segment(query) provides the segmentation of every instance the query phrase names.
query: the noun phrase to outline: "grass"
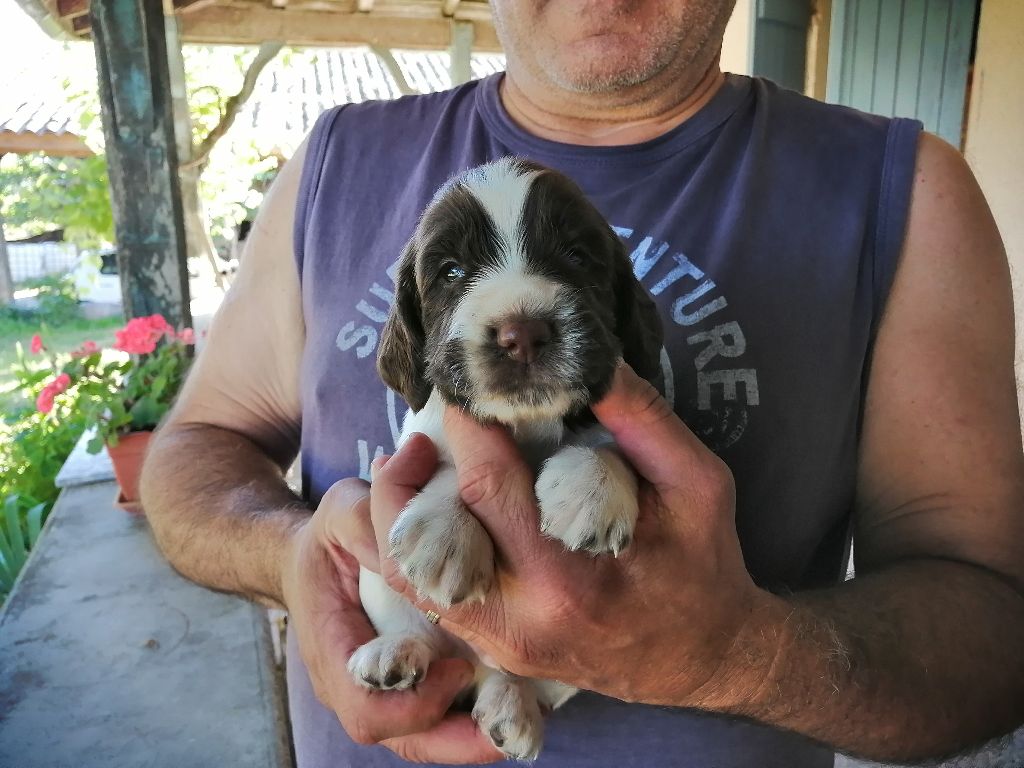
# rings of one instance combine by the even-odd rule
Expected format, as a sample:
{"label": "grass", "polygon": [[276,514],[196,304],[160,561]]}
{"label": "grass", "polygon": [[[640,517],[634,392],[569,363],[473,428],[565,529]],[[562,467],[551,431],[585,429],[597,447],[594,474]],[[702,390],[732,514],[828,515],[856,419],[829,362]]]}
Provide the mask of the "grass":
{"label": "grass", "polygon": [[[91,320],[77,319],[61,325],[43,328],[37,323],[18,319],[0,318],[0,412],[8,412],[19,403],[21,396],[16,387],[16,382],[9,372],[16,359],[16,343],[20,342],[27,356],[32,335],[40,332],[51,352],[68,352],[79,347],[87,340],[95,341],[99,345],[108,347],[113,343],[115,330],[121,327],[125,321],[119,316]],[[40,358],[40,368],[44,362]]]}

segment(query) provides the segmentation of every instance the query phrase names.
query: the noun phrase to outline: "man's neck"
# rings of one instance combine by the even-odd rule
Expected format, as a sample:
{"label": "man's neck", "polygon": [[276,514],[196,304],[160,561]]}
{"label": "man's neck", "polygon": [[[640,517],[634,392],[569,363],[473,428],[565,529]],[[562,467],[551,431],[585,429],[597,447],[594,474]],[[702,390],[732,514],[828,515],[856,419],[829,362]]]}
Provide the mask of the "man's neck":
{"label": "man's neck", "polygon": [[555,94],[534,86],[527,80],[521,83],[511,71],[501,80],[500,93],[502,103],[511,119],[525,131],[541,138],[564,143],[588,146],[611,146],[641,143],[658,137],[686,121],[708,103],[726,80],[716,59],[704,74],[689,83],[679,81],[679,86],[645,94],[636,99],[608,99],[607,95],[591,96],[565,93]]}

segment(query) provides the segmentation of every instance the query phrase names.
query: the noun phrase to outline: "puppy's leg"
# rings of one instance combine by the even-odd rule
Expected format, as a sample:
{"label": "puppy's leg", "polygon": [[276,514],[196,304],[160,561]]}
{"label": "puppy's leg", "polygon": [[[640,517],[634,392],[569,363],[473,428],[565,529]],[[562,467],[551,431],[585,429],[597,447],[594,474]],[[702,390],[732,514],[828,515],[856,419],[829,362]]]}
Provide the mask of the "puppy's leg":
{"label": "puppy's leg", "polygon": [[543,739],[543,719],[535,681],[482,666],[478,671],[479,678],[476,701],[472,713],[482,732],[488,736],[494,745],[508,757],[520,760],[534,760],[539,755]]}
{"label": "puppy's leg", "polygon": [[444,607],[466,600],[482,602],[493,581],[494,561],[493,544],[478,520],[465,508],[459,496],[455,468],[443,467],[399,515],[389,534],[390,555],[396,560],[403,575],[418,592]]}
{"label": "puppy's leg", "polygon": [[411,687],[425,676],[431,662],[442,655],[448,644],[444,634],[427,620],[422,612],[389,587],[379,574],[360,568],[360,596],[364,609],[380,636],[358,648],[349,659],[348,668],[355,681],[368,688],[382,690],[403,690]]}
{"label": "puppy's leg", "polygon": [[541,529],[543,533],[562,542],[570,550],[585,550],[595,555],[610,552],[616,556],[630,544],[638,512],[638,486],[636,476],[609,441],[594,447],[586,445],[566,445],[545,462],[538,477],[535,488],[541,512]]}

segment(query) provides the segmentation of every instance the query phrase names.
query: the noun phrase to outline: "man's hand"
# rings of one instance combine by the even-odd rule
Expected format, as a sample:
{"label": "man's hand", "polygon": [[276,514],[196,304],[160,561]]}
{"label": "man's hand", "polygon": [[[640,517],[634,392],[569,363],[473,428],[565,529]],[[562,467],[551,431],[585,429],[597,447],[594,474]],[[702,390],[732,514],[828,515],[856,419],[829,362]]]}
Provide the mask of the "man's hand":
{"label": "man's hand", "polygon": [[[532,473],[521,459],[511,438],[500,427],[484,427],[450,408],[445,425],[458,470],[462,498],[492,536],[498,556],[498,586],[481,606],[456,606],[442,613],[442,626],[465,640],[513,673],[556,680],[628,700],[693,706],[723,697],[737,639],[758,606],[771,597],[757,590],[744,566],[735,529],[733,482],[728,468],[689,431],[654,389],[624,365],[617,373],[610,393],[593,410],[641,476],[640,515],[632,545],[618,558],[571,553],[540,534]],[[427,438],[417,435],[377,473],[372,492],[372,527],[382,543],[400,509],[418,490],[416,465],[433,466]],[[370,568],[375,566],[364,508],[345,535],[355,542]],[[393,587],[417,599],[387,558],[380,569]]]}
{"label": "man's hand", "polygon": [[362,608],[358,592],[358,561],[338,542],[360,542],[348,530],[352,521],[367,518],[369,499],[365,484],[353,479],[332,485],[309,521],[296,531],[289,548],[283,573],[283,589],[291,630],[297,633],[299,647],[318,700],[335,712],[348,735],[359,744],[382,744],[404,758],[415,762],[480,763],[502,758],[467,714],[446,714],[453,700],[473,679],[473,667],[463,659],[440,659],[431,664],[427,677],[412,690],[373,692],[355,683],[345,665],[355,649],[376,636]]}

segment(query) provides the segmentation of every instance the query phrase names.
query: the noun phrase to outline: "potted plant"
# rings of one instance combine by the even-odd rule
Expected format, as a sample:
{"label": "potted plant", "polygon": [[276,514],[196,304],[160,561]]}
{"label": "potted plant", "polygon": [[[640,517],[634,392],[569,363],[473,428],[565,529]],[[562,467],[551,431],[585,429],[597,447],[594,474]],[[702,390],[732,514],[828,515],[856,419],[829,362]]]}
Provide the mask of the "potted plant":
{"label": "potted plant", "polygon": [[[91,341],[73,353],[59,371],[40,391],[37,398],[37,409],[45,413],[50,412],[57,397],[71,397],[77,412],[85,417],[86,426],[95,428],[95,434],[86,446],[89,453],[97,453],[107,447],[121,491],[117,502],[128,511],[141,512],[138,502],[138,482],[143,458],[152,432],[174,402],[192,360],[190,347],[195,344],[194,333],[189,327],[177,332],[160,314],[131,320],[115,334],[113,349],[125,354],[112,359]],[[33,350],[38,345],[33,338]]]}

